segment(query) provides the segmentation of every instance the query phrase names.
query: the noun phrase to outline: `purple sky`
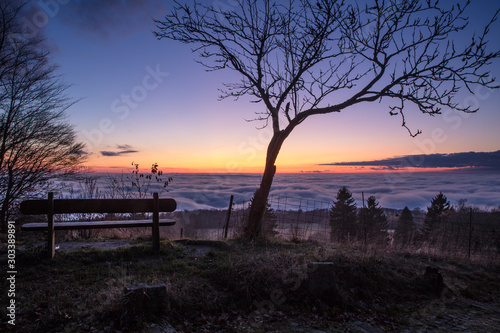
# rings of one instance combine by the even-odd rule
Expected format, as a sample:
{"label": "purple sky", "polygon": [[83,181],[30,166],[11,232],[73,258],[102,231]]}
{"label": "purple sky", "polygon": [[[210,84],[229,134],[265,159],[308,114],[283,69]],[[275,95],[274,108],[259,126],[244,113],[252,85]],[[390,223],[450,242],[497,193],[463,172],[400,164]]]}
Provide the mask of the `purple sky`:
{"label": "purple sky", "polygon": [[[222,83],[239,79],[232,72],[218,72],[206,73],[200,65],[195,63],[189,47],[175,42],[155,39],[152,32],[154,28],[152,18],[161,19],[172,6],[172,1],[98,0],[33,0],[29,11],[24,14],[24,21],[46,37],[53,61],[60,66],[59,71],[65,81],[73,85],[69,91],[71,97],[83,99],[69,110],[69,121],[75,125],[81,139],[87,143],[91,166],[124,169],[133,161],[145,166],[157,161],[161,167],[179,171],[261,172],[269,132],[256,130],[257,124],[244,121],[254,117],[254,112],[262,111],[262,105],[251,104],[246,101],[217,100]],[[410,138],[398,117],[390,117],[383,104],[374,103],[359,108],[306,121],[286,141],[278,161],[278,171],[316,170],[319,164],[386,159],[394,156],[479,151],[495,151],[500,149],[500,111],[500,91],[477,90],[475,95],[463,92],[463,102],[481,107],[478,114],[468,115],[445,110],[443,115],[432,117],[415,112],[407,112],[407,121],[412,129],[423,129],[423,134],[414,139]],[[472,29],[485,23],[500,5],[488,0],[474,0],[470,12]],[[500,48],[500,22],[496,22],[490,39],[493,46]],[[231,9],[235,2],[231,0],[214,0],[213,5]],[[494,76],[500,76],[500,65],[497,61],[491,68]]]}

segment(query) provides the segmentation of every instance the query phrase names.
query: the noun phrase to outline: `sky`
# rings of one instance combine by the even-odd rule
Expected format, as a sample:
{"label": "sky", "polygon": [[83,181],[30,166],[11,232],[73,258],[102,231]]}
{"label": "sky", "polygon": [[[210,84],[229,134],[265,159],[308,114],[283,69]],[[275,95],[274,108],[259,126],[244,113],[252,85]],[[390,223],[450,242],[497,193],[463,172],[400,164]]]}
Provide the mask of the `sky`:
{"label": "sky", "polygon": [[[247,121],[263,110],[263,105],[250,103],[244,99],[218,101],[219,91],[223,82],[236,82],[240,77],[229,71],[205,72],[203,67],[195,62],[189,46],[165,39],[158,40],[153,36],[154,19],[162,19],[173,6],[172,1],[156,0],[145,1],[129,0],[32,0],[23,17],[24,22],[47,38],[46,45],[62,79],[71,85],[67,93],[79,101],[68,110],[68,121],[74,125],[79,139],[87,144],[88,166],[96,171],[120,172],[131,168],[133,162],[145,168],[156,162],[162,170],[173,172],[262,173],[267,144],[271,136],[271,129],[257,130],[260,124]],[[366,104],[334,114],[312,117],[296,128],[283,146],[276,164],[278,173],[295,172],[376,172],[375,165],[355,163],[388,160],[401,156],[444,155],[466,152],[494,152],[500,150],[500,91],[481,89],[472,94],[465,92],[460,96],[463,102],[481,108],[477,114],[464,114],[449,110],[433,117],[416,112],[407,112],[407,123],[413,130],[420,129],[423,133],[412,139],[402,126],[400,117],[390,117],[387,107],[377,103]],[[488,0],[473,0],[470,15],[472,28],[477,28],[492,16],[498,5]],[[214,0],[213,5],[230,9],[235,3],[231,0]],[[492,46],[500,48],[500,35],[494,32],[490,37]],[[490,67],[493,76],[500,77],[500,61]],[[491,28],[499,32],[500,21]],[[430,165],[420,165],[422,171]]]}

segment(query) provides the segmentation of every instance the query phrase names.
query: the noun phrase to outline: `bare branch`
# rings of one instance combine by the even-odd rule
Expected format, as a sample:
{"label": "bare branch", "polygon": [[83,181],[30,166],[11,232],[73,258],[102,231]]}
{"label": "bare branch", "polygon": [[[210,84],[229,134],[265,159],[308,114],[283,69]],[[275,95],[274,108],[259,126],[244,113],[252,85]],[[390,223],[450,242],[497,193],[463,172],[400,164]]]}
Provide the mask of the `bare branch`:
{"label": "bare branch", "polygon": [[[498,12],[487,25],[481,35],[473,36],[468,46],[457,49],[453,37],[467,28],[467,18],[464,14],[470,3],[443,8],[435,1],[406,0],[396,3],[392,1],[375,1],[362,7],[358,4],[324,0],[313,3],[306,1],[294,1],[284,4],[272,1],[240,0],[234,12],[195,3],[191,6],[179,4],[165,19],[156,21],[158,29],[155,33],[158,38],[168,38],[195,45],[193,51],[199,54],[199,60],[208,70],[233,69],[242,75],[241,81],[226,84],[221,98],[249,95],[264,103],[269,117],[258,116],[255,120],[272,120],[274,131],[281,131],[279,112],[283,114],[288,126],[295,126],[311,115],[337,112],[356,104],[386,98],[402,100],[416,104],[423,113],[436,114],[444,107],[470,112],[476,111],[453,101],[462,87],[471,91],[475,85],[497,88],[494,81],[484,69],[492,60],[499,57],[499,51],[489,51],[486,37],[497,18]],[[338,91],[352,92],[349,98],[330,104]]]}

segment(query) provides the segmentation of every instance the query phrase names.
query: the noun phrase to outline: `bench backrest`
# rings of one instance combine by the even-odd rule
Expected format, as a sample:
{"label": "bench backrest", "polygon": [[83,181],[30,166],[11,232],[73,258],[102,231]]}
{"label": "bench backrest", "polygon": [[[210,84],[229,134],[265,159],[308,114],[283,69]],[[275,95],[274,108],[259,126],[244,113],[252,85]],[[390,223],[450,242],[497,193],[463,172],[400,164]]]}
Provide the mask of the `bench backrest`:
{"label": "bench backrest", "polygon": [[[47,200],[27,200],[22,202],[20,206],[20,210],[23,214],[32,215],[47,214],[47,225],[48,237],[47,241],[48,245],[48,256],[53,259],[55,252],[55,231],[54,214],[89,213],[129,213],[152,212],[152,227],[153,249],[157,254],[160,246],[159,227],[159,212],[173,212],[176,208],[176,201],[173,199],[159,199],[158,193],[153,193],[153,199],[54,199],[54,193],[49,191]],[[118,220],[114,227],[122,226]]]}
{"label": "bench backrest", "polygon": [[[129,213],[154,212],[154,199],[53,199],[53,214],[90,213]],[[27,200],[22,202],[20,206],[20,210],[23,214],[30,215],[49,214],[49,199],[41,200]],[[176,208],[176,201],[173,199],[158,199],[158,212],[173,212]]]}

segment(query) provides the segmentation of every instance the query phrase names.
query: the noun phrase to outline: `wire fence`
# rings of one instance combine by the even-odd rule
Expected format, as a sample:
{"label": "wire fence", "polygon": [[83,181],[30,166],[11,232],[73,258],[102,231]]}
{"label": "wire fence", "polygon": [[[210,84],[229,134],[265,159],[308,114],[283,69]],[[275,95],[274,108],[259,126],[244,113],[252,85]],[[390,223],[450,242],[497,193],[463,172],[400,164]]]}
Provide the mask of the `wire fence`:
{"label": "wire fence", "polygon": [[[414,225],[405,238],[405,242],[401,243],[397,234],[398,225],[401,219],[401,209],[383,209],[387,220],[387,227],[383,230],[384,240],[372,238],[370,233],[366,233],[367,226],[358,210],[357,232],[342,240],[342,244],[376,250],[431,254],[475,258],[500,259],[500,210],[485,211],[475,207],[467,207],[463,205],[454,208],[443,215],[433,229],[424,234],[423,229],[426,211],[416,208],[411,211]],[[263,220],[263,236],[279,238],[287,240],[314,241],[331,244],[335,230],[330,223],[330,210],[333,203],[313,199],[271,196],[268,201],[268,207]],[[173,218],[178,221],[174,227],[163,228],[163,235],[169,238],[188,238],[212,240],[218,240],[237,237],[243,234],[245,224],[248,219],[249,201],[239,201],[230,204],[231,209],[211,209],[173,212],[164,214],[163,218]],[[85,231],[78,234],[83,237],[91,237],[93,233]]]}
{"label": "wire fence", "polygon": [[[423,229],[426,212],[417,208],[411,210],[414,226],[405,237],[405,242],[401,243],[397,234],[398,224],[401,219],[401,209],[383,209],[387,220],[387,227],[383,230],[387,240],[382,243],[372,238],[366,231],[370,226],[364,221],[357,221],[357,235],[352,234],[341,241],[347,245],[362,246],[366,249],[378,247],[388,251],[403,251],[415,253],[442,254],[467,257],[489,258],[498,259],[500,255],[500,209],[488,211],[466,206],[462,203],[442,216],[438,224],[431,230],[424,234]],[[306,198],[297,198],[282,196],[270,196],[268,200],[268,208],[264,217],[263,234],[267,237],[274,237],[289,240],[310,240],[327,243],[333,240],[332,234],[335,230],[330,223],[330,210],[334,201],[324,201]],[[242,235],[248,217],[249,201],[232,202],[231,198],[230,209],[222,210],[213,209],[182,211],[167,214],[164,218],[174,218],[178,221],[175,227],[164,228],[164,234],[170,238],[185,237],[212,240],[234,238]],[[80,190],[74,193],[70,191],[68,196],[82,198],[100,198],[113,192],[103,192],[99,190],[97,178],[91,176],[78,184]],[[124,193],[118,193],[117,196],[130,197],[129,189],[125,186],[134,179],[127,177],[124,179],[111,179],[116,189],[123,189]],[[100,218],[95,216],[62,216],[66,220]],[[82,231],[79,236],[90,237],[94,234],[89,231]]]}
{"label": "wire fence", "polygon": [[[426,212],[416,208],[412,212],[415,229],[411,231],[408,242],[401,244],[394,239],[394,234],[400,218],[401,209],[383,209],[387,219],[387,242],[382,244],[369,237],[357,236],[346,240],[347,245],[360,246],[366,249],[375,248],[382,248],[387,251],[399,251],[417,253],[448,255],[472,258],[485,258],[496,259],[500,258],[500,211],[483,211],[473,207],[457,207],[446,214],[439,224],[429,233],[423,237],[422,228]],[[266,236],[270,236],[288,240],[311,240],[326,243],[331,242],[332,227],[330,223],[330,209],[333,203],[309,199],[284,197],[270,197],[268,211],[264,217],[263,232]],[[227,211],[211,212],[212,216],[206,216],[207,212],[199,212],[207,219],[213,223],[196,223],[191,215],[191,226],[195,231],[183,236],[215,240],[220,239],[237,237],[242,234],[245,221],[248,215],[249,202],[236,202],[232,206],[229,222],[227,223]],[[218,225],[213,224],[214,219],[219,221]],[[226,223],[228,227],[226,232]]]}

